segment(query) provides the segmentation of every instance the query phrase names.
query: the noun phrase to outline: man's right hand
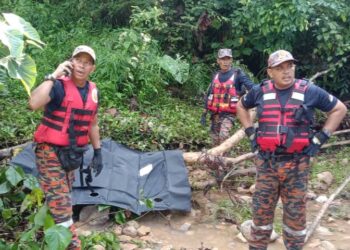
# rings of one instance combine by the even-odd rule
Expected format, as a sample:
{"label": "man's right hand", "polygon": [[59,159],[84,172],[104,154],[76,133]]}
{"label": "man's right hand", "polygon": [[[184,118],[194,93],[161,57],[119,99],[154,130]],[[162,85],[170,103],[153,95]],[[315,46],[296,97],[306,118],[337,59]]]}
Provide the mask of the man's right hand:
{"label": "man's right hand", "polygon": [[256,139],[256,129],[252,126],[250,127],[249,127],[245,129],[245,133],[249,139],[251,143],[251,151],[254,152],[257,150],[258,146]]}
{"label": "man's right hand", "polygon": [[73,65],[71,61],[67,60],[60,64],[52,74],[55,78],[58,78],[64,75],[66,76],[71,75],[73,67]]}
{"label": "man's right hand", "polygon": [[206,126],[206,118],[207,112],[203,112],[201,117],[200,122],[202,126]]}

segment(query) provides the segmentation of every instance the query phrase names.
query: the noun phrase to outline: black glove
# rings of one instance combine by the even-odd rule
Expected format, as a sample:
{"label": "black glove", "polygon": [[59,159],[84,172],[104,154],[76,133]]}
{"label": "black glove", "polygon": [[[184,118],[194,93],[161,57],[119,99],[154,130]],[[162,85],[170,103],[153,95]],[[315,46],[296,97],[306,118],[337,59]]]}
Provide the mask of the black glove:
{"label": "black glove", "polygon": [[249,139],[251,143],[251,151],[254,152],[257,150],[258,146],[256,139],[256,129],[252,126],[253,127],[249,127],[245,129],[245,133]]}
{"label": "black glove", "polygon": [[202,126],[206,126],[206,120],[207,112],[203,112],[201,117],[200,122]]}
{"label": "black glove", "polygon": [[92,168],[94,173],[96,178],[101,172],[103,167],[102,161],[102,157],[101,148],[97,148],[99,149],[94,149],[94,154],[91,165]]}
{"label": "black glove", "polygon": [[304,149],[303,153],[309,156],[315,156],[319,151],[322,145],[329,139],[329,135],[327,135],[324,131],[320,131],[316,133],[315,133],[311,139],[310,141],[310,145]]}

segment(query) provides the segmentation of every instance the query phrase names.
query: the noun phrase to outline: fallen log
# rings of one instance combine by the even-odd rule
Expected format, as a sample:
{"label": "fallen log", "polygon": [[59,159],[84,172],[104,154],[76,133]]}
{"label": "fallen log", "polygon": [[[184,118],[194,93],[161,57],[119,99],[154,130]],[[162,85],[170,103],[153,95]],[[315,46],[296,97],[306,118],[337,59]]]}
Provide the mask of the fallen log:
{"label": "fallen log", "polygon": [[349,175],[346,179],[337,189],[329,198],[323,205],[319,213],[313,222],[307,230],[307,231],[304,243],[305,242],[306,244],[307,242],[312,235],[314,231],[318,225],[321,219],[331,203],[334,199],[344,188],[349,182],[350,181],[350,177]]}
{"label": "fallen log", "polygon": [[327,148],[334,146],[341,145],[345,145],[350,144],[350,140],[345,140],[343,141],[342,141],[331,143],[326,144],[322,145],[321,149],[322,147],[322,149]]}
{"label": "fallen log", "polygon": [[[191,164],[197,162],[202,162],[206,155],[217,156],[221,155],[226,152],[228,151],[237,144],[246,136],[244,131],[243,128],[242,128],[237,131],[229,138],[219,145],[211,149],[210,149],[206,152],[184,152],[183,155],[184,160],[187,164]],[[254,120],[256,115],[256,111],[257,110],[253,109],[249,112],[253,121]],[[230,158],[226,161],[230,162]],[[235,162],[235,160],[232,161]]]}
{"label": "fallen log", "polygon": [[[226,140],[218,146],[208,150],[208,154],[215,155],[221,155],[229,150],[245,137],[245,134],[243,128],[241,128],[232,136]],[[252,109],[251,111],[250,109],[250,115],[253,122],[256,116],[256,109]]]}
{"label": "fallen log", "polygon": [[[223,184],[227,178],[234,176],[240,175],[244,175],[255,174],[256,172],[256,168],[254,167],[246,169],[239,169],[237,170],[236,166],[233,166],[231,169],[224,177],[221,184],[221,191],[223,187]],[[233,165],[245,160],[250,159],[256,156],[256,153],[249,152],[251,153],[248,153],[232,159],[230,163],[233,164]],[[233,161],[234,160],[236,161]]]}
{"label": "fallen log", "polygon": [[346,129],[344,130],[339,130],[332,133],[332,135],[337,135],[341,134],[348,133],[350,132],[350,129]]}

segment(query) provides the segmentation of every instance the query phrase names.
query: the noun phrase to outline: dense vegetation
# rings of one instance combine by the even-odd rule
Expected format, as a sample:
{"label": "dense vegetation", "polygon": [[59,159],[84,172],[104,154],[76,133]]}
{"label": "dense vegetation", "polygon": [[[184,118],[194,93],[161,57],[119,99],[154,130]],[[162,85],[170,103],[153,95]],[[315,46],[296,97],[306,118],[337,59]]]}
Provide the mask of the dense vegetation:
{"label": "dense vegetation", "polygon": [[[324,0],[307,1],[303,0],[252,1],[248,0],[137,0],[123,1],[69,0],[65,1],[53,0],[1,0],[0,13],[13,13],[23,18],[33,26],[44,43],[24,43],[24,50],[36,66],[37,75],[33,85],[40,84],[45,74],[52,72],[57,65],[68,58],[76,45],[85,44],[92,46],[97,53],[97,70],[91,77],[98,85],[101,97],[100,122],[102,138],[110,137],[135,149],[146,151],[179,148],[187,150],[199,150],[209,146],[208,129],[200,126],[199,120],[203,102],[202,97],[216,68],[215,57],[218,48],[227,47],[233,50],[234,64],[245,69],[256,83],[265,78],[265,67],[268,54],[277,49],[283,48],[291,51],[298,60],[298,77],[310,77],[318,72],[327,71],[315,81],[342,99],[349,99],[350,56],[350,21],[348,17],[350,6],[347,0],[328,1]],[[19,227],[28,233],[9,236],[18,241],[13,249],[19,249],[21,245],[32,244],[32,249],[39,249],[42,244],[60,241],[49,237],[62,237],[62,243],[69,237],[62,228],[54,228],[45,207],[41,204],[42,196],[34,181],[19,169],[5,167],[0,170],[0,196],[0,207],[2,219],[0,234],[0,239],[8,236],[2,233]],[[27,93],[11,71],[6,70],[2,60],[0,63],[0,149],[29,141],[41,116],[41,112],[29,112],[27,105]],[[11,53],[0,41],[0,60]],[[110,236],[105,236],[106,245],[111,244]],[[63,246],[49,245],[50,249],[58,249]],[[49,230],[56,230],[54,235]]]}

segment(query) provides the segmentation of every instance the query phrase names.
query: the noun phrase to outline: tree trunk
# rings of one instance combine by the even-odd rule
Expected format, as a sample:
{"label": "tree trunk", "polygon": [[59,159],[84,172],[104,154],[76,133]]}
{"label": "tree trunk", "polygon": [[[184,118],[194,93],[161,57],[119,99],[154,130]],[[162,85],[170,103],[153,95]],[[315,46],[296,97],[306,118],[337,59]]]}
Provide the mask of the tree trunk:
{"label": "tree trunk", "polygon": [[[234,134],[229,138],[226,140],[221,144],[211,149],[210,149],[206,152],[187,152],[183,153],[183,156],[184,160],[187,164],[191,164],[197,162],[202,162],[209,157],[209,161],[211,159],[216,160],[218,155],[219,156],[228,151],[233,147],[240,141],[245,137],[245,133],[243,129],[244,128],[241,128]],[[229,162],[233,164],[236,163],[236,158],[228,158],[222,157],[223,162]],[[254,121],[256,114],[256,110],[253,108],[250,112],[251,117],[252,121]]]}

